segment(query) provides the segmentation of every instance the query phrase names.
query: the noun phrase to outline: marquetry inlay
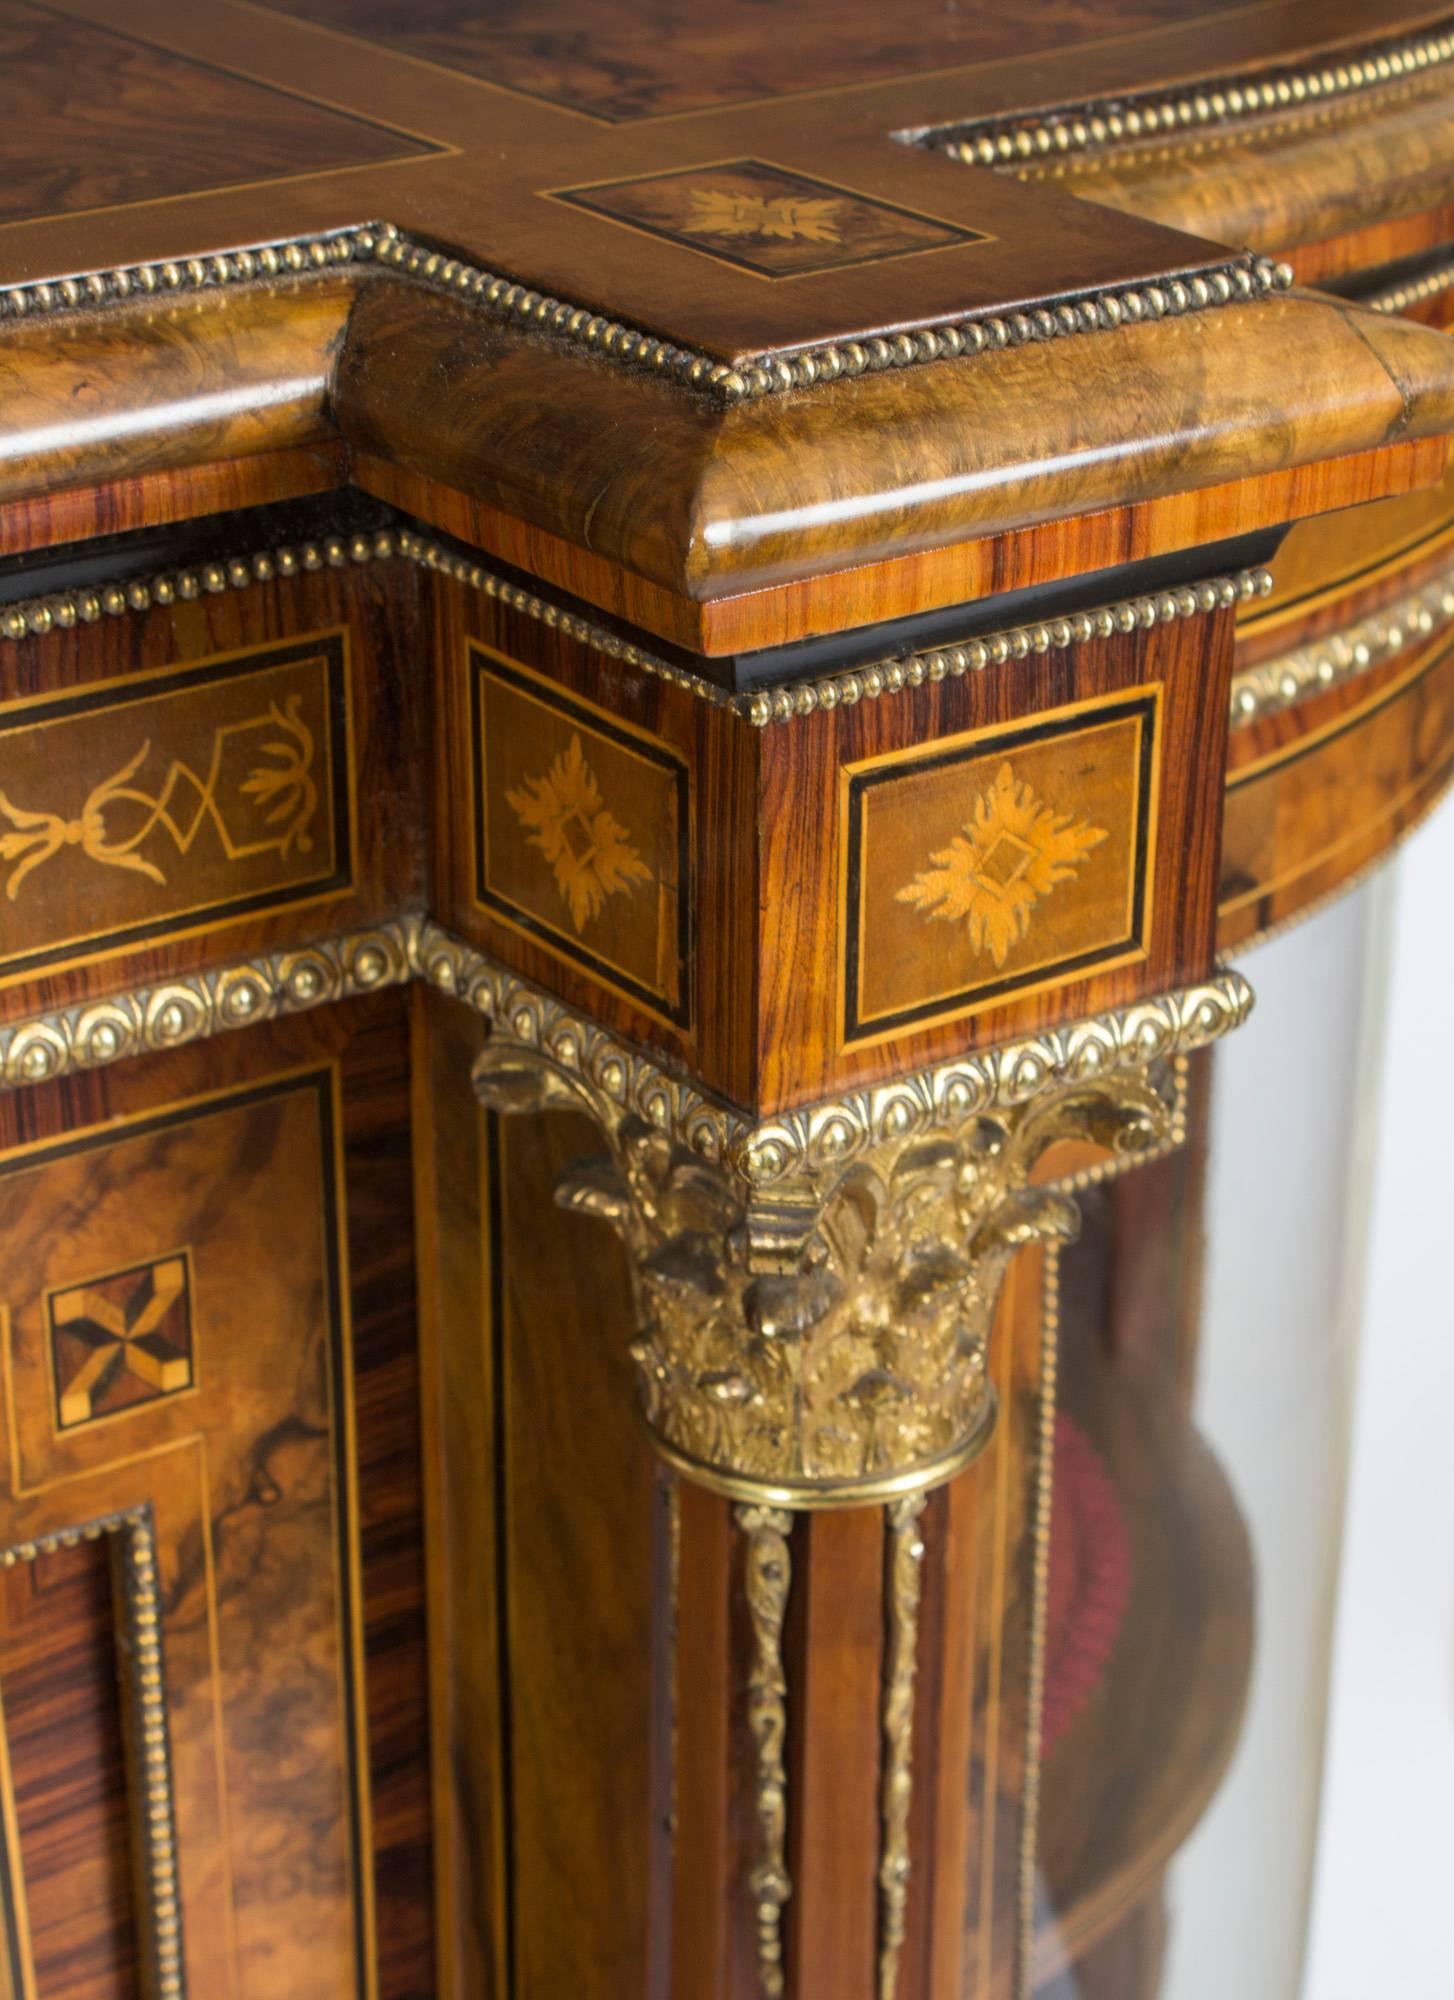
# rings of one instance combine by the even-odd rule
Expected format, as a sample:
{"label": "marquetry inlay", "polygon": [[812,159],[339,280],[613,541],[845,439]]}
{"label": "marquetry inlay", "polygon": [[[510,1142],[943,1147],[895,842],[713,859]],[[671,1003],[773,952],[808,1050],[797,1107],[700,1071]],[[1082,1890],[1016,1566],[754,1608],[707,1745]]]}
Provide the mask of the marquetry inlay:
{"label": "marquetry inlay", "polygon": [[[165,1634],[171,1785],[164,1805],[153,1770],[127,1786],[142,1825],[162,1836],[156,1885],[162,1978],[143,1975],[135,1991],[181,2000],[183,1919],[190,1989],[206,1996],[270,1986],[287,1936],[290,1992],[367,1993],[372,1885],[352,1420],[352,1353],[336,1066],[261,1068],[237,1051],[226,1088],[162,1100],[0,1151],[0,1226],[7,1252],[0,1292],[0,1372],[7,1398],[3,1472],[8,1542],[24,1550],[62,1521],[88,1522],[100,1497],[147,1518],[150,1658],[137,1658],[139,1688],[155,1712],[135,1744],[150,1766],[161,1688],[158,1648]],[[207,1865],[230,1838],[228,1869]],[[83,1909],[89,1878],[80,1870],[74,1894]]]}
{"label": "marquetry inlay", "polygon": [[1141,957],[1148,933],[1154,828],[1158,688],[1054,711],[1030,725],[949,739],[849,765],[843,773],[843,872],[844,1036],[849,1042],[974,1010],[1014,991]]}
{"label": "marquetry inlay", "polygon": [[1030,785],[1018,782],[1012,763],[1004,762],[989,789],[976,795],[964,829],[897,893],[897,900],[917,906],[926,916],[966,925],[971,947],[1002,968],[1012,947],[1027,937],[1034,909],[1060,883],[1073,880],[1090,852],[1108,837],[1106,829],[1057,811],[1040,799]]}
{"label": "marquetry inlay", "polygon": [[596,775],[583,752],[579,733],[573,733],[567,751],[555,757],[547,773],[507,792],[507,801],[523,826],[529,829],[529,844],[540,849],[549,864],[576,932],[583,935],[608,896],[629,894],[637,883],[651,881],[651,873],[624,829],[605,805]]}
{"label": "marquetry inlay", "polygon": [[54,1378],[58,1429],[70,1429],[188,1389],[194,1382],[190,1260],[184,1250],[49,1293],[46,1302],[47,1327]]}
{"label": "marquetry inlay", "polygon": [[665,746],[484,647],[473,643],[470,650],[474,732],[475,831],[474,900],[491,915],[667,1018],[684,1023],[688,1009],[687,948],[690,842],[689,775],[685,764]]}
{"label": "marquetry inlay", "polygon": [[344,635],[333,631],[283,645],[85,685],[54,697],[0,706],[0,980],[84,957],[106,956],[195,922],[217,923],[344,889],[350,881],[349,732]]}
{"label": "marquetry inlay", "polygon": [[631,179],[555,191],[558,198],[768,279],[789,278],[984,240],[985,233],[946,222],[757,160],[737,159]]}

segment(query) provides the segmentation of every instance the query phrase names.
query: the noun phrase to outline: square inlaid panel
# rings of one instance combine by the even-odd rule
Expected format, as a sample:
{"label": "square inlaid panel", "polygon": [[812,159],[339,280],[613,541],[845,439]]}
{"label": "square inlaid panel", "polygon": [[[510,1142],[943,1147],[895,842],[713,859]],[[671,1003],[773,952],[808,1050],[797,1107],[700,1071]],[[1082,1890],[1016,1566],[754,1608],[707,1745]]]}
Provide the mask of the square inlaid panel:
{"label": "square inlaid panel", "polygon": [[639,178],[553,191],[557,197],[768,279],[793,278],[987,239],[982,234],[751,158],[717,162]]}
{"label": "square inlaid panel", "polygon": [[66,1430],[190,1388],[194,1382],[191,1286],[188,1254],[181,1251],[49,1293],[46,1302],[47,1328],[55,1391],[57,1426]]}
{"label": "square inlaid panel", "polygon": [[687,949],[691,831],[689,776],[685,765],[664,746],[476,642],[470,642],[474,756],[475,898],[482,908],[679,1026],[689,1020]]}
{"label": "square inlaid panel", "polygon": [[1079,704],[1020,726],[982,731],[846,766],[843,772],[844,1038],[849,1043],[973,1012],[1009,994],[1142,957],[1149,928],[1155,821],[1159,687]]}
{"label": "square inlaid panel", "polygon": [[70,19],[24,0],[0,0],[0,224],[416,157],[447,150],[419,137],[205,63],[141,40],[116,28]]}

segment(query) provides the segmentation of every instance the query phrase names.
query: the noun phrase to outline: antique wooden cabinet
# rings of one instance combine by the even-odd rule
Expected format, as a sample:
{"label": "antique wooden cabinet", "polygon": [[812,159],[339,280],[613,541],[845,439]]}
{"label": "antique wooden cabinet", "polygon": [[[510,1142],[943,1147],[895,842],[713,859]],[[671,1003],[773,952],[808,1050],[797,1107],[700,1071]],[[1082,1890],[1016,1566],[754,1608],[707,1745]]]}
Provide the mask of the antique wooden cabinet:
{"label": "antique wooden cabinet", "polygon": [[1439,800],[1454,769],[1454,23],[1401,0],[1082,0],[1009,9],[500,0],[0,0],[0,1994],[11,2000],[779,2000],[1171,2000],[1294,1993],[1324,1652],[1307,1582],[1329,1571],[1340,1423],[1337,1306],[1368,911],[1358,896],[1267,953],[1267,1011],[1254,1018],[1243,954],[1356,885]]}

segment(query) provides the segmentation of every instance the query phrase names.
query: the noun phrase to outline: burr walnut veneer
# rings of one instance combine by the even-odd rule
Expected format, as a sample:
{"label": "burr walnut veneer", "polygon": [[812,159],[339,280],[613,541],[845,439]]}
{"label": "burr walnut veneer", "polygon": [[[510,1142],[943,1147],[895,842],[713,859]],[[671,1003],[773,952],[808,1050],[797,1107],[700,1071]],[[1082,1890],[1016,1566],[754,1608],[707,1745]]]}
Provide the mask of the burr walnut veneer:
{"label": "burr walnut veneer", "polygon": [[1159,1992],[1162,1876],[1231,1755],[1246,1686],[1253,1594],[1238,1498],[1186,1419],[1212,1054],[1251,1009],[1242,949],[1354,882],[1434,806],[1454,773],[1454,149],[1454,22],[1410,4],[1129,0],[891,15],[864,5],[348,0],[0,0],[0,1994],[7,2000],[479,2000],[999,2000]]}

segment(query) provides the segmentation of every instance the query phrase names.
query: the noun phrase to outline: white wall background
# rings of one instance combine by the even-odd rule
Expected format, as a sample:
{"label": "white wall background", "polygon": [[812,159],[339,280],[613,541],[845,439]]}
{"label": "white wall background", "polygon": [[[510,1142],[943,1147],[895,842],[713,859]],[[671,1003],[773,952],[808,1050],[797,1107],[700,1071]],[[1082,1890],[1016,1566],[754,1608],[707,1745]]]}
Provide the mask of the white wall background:
{"label": "white wall background", "polygon": [[1210,1807],[1172,1866],[1168,1888],[1170,1932],[1162,2000],[1297,2000],[1318,1823],[1328,1663],[1336,1605],[1376,1098],[1372,1071],[1381,1045],[1382,971],[1387,955],[1389,897],[1381,884],[1348,897],[1245,959],[1258,1001],[1249,1023],[1219,1053],[1213,1085],[1206,1260],[1194,1411],[1197,1430],[1216,1455],[1251,1534],[1255,1606],[1250,1688],[1235,1753]]}
{"label": "white wall background", "polygon": [[1336,1612],[1333,1685],[1304,2000],[1358,2000],[1454,1994],[1454,803],[1447,806],[1404,850],[1394,890],[1382,1105],[1379,1114],[1363,1337],[1357,1370],[1348,1515]]}

